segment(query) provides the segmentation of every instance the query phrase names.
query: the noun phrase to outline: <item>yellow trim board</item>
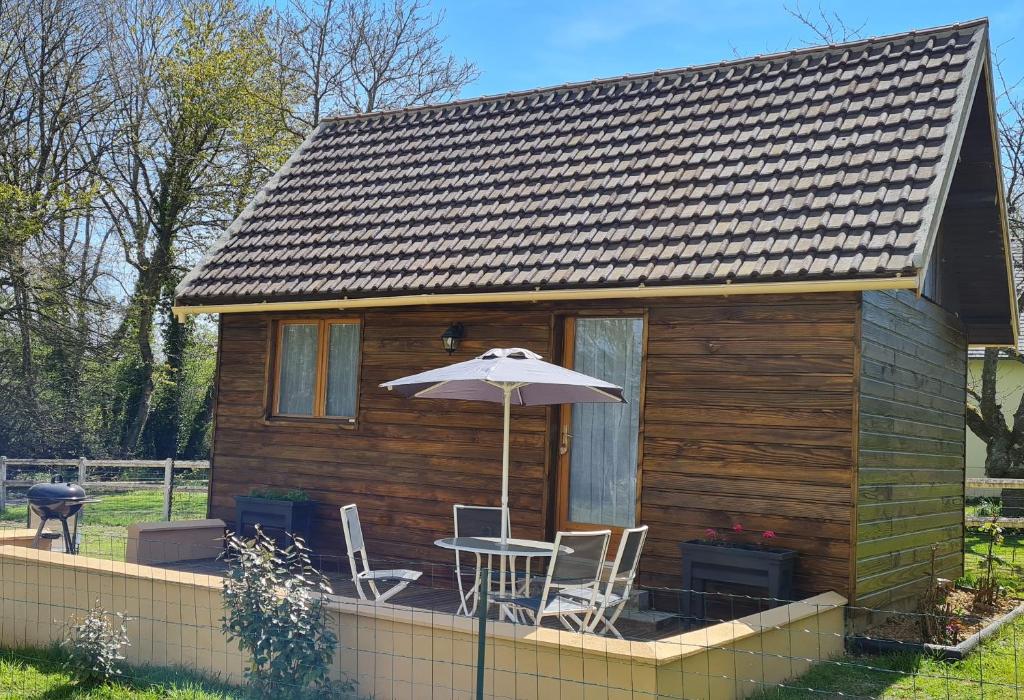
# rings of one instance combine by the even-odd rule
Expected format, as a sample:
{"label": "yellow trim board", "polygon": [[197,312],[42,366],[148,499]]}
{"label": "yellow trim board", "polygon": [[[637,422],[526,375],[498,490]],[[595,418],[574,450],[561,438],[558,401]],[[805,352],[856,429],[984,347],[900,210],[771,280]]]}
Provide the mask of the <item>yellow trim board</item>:
{"label": "yellow trim board", "polygon": [[173,312],[180,323],[189,315],[207,313],[216,314],[358,309],[434,305],[617,299],[814,293],[864,291],[894,289],[918,289],[918,281],[916,275],[882,278],[717,284],[698,284],[670,286],[542,290],[478,293],[450,293],[325,300],[174,306]]}

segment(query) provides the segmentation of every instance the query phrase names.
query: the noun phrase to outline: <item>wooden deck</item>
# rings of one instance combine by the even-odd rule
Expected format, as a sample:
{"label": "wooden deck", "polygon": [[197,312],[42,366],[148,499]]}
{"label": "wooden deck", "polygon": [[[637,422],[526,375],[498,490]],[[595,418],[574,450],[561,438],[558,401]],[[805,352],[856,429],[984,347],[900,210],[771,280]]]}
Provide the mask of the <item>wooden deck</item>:
{"label": "wooden deck", "polygon": [[[456,615],[460,604],[458,591],[442,585],[442,576],[436,573],[425,575],[421,581],[408,587],[389,600],[388,604],[403,605],[445,615]],[[683,629],[682,620],[673,618],[668,620],[664,614],[653,613],[658,616],[656,625],[649,614],[640,613],[633,619],[627,619],[625,615],[617,623],[618,628],[625,638],[640,641],[651,641],[676,634]],[[169,563],[161,566],[172,570],[198,574],[221,576],[225,573],[224,561],[210,559]],[[357,597],[356,591],[347,572],[325,572],[336,595],[353,598]],[[560,628],[556,620],[545,620],[545,627]],[[490,618],[496,619],[496,609],[491,609]]]}

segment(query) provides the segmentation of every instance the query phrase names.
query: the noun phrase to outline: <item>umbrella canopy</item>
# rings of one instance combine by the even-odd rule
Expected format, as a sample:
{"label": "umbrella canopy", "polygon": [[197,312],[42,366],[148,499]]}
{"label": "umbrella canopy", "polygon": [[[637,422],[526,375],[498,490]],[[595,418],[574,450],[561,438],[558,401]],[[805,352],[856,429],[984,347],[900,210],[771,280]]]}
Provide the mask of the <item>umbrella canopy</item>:
{"label": "umbrella canopy", "polygon": [[543,361],[539,355],[523,348],[490,349],[477,358],[387,382],[380,385],[405,397],[486,401],[504,404],[504,421],[501,537],[503,545],[507,536],[507,520],[509,457],[510,410],[512,404],[525,406],[591,402],[607,402],[624,403],[623,389],[616,385]]}
{"label": "umbrella canopy", "polygon": [[477,358],[384,383],[379,385],[406,397],[470,400],[504,403],[506,390],[512,405],[528,406],[588,402],[624,402],[622,387],[543,361],[540,355],[522,348],[491,349]]}

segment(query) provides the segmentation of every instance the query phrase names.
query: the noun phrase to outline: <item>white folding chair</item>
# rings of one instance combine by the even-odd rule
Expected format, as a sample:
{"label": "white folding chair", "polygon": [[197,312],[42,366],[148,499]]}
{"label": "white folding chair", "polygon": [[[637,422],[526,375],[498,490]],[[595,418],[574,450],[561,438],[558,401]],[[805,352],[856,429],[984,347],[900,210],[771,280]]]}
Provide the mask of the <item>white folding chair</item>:
{"label": "white folding chair", "polygon": [[[356,504],[351,504],[340,508],[341,518],[348,557],[352,574],[352,581],[361,600],[370,600],[363,589],[362,584],[366,583],[372,593],[374,602],[384,602],[403,590],[422,576],[421,572],[401,569],[374,571],[370,568]],[[377,583],[392,585],[381,594]]]}
{"label": "white folding chair", "polygon": [[[559,532],[555,539],[553,555],[551,559],[540,596],[497,597],[498,602],[509,606],[515,613],[522,613],[536,625],[540,627],[545,617],[556,617],[569,631],[584,632],[589,630],[598,607],[596,600],[600,583],[600,578],[611,535],[610,530],[586,532]],[[566,589],[585,593],[585,597],[576,598],[561,595]]]}
{"label": "white folding chair", "polygon": [[[500,537],[501,531],[502,507],[475,506],[456,504],[453,507],[454,533],[455,538],[464,537]],[[455,550],[455,572],[461,601],[457,614],[473,615],[476,609],[479,592],[481,569],[481,554],[475,553],[475,567],[473,584],[468,592],[465,587],[461,566],[462,552]],[[506,522],[506,537],[510,537],[510,523]],[[488,566],[490,569],[491,557],[488,557]]]}
{"label": "white folding chair", "polygon": [[[648,532],[648,525],[623,530],[616,557],[609,572],[607,583],[599,590],[595,599],[598,609],[591,621],[589,631],[597,632],[598,624],[602,626],[601,634],[609,632],[621,640],[622,636],[614,625],[628,601],[638,571],[641,552]],[[591,593],[587,588],[563,590],[562,595],[579,600],[589,599]]]}
{"label": "white folding chair", "polygon": [[[483,537],[500,538],[502,507],[455,504],[453,508],[455,538],[464,537]],[[462,552],[455,550],[455,572],[461,600],[457,614],[472,616],[475,612],[479,593],[482,559],[483,554],[475,553],[475,571],[472,585],[467,591],[464,582],[464,577],[461,566]],[[513,593],[522,593],[529,582],[529,572],[532,559],[527,557],[525,572],[510,571],[505,573],[511,580]],[[491,584],[498,584],[500,580],[500,570],[493,565],[492,556],[487,555],[487,566],[491,573]],[[506,517],[506,537],[511,539],[511,530],[510,517]]]}

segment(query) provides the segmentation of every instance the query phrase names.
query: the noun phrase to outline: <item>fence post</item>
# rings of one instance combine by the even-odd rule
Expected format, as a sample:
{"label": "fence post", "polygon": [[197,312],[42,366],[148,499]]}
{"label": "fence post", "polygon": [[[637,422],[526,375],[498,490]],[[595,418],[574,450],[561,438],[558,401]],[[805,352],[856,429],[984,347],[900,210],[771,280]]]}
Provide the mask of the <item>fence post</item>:
{"label": "fence post", "polygon": [[6,512],[7,498],[7,460],[6,456],[0,456],[0,513]]}
{"label": "fence post", "polygon": [[79,458],[78,463],[78,484],[85,488],[87,477],[87,468],[86,459],[84,456]]}
{"label": "fence post", "polygon": [[488,611],[488,590],[490,586],[491,574],[490,569],[484,567],[480,581],[478,595],[478,637],[477,660],[476,700],[484,700],[485,679],[486,637],[486,627]]}
{"label": "fence post", "polygon": [[171,520],[173,477],[173,466],[174,462],[173,458],[169,458],[165,461],[164,468],[164,491],[163,518],[166,522]]}

